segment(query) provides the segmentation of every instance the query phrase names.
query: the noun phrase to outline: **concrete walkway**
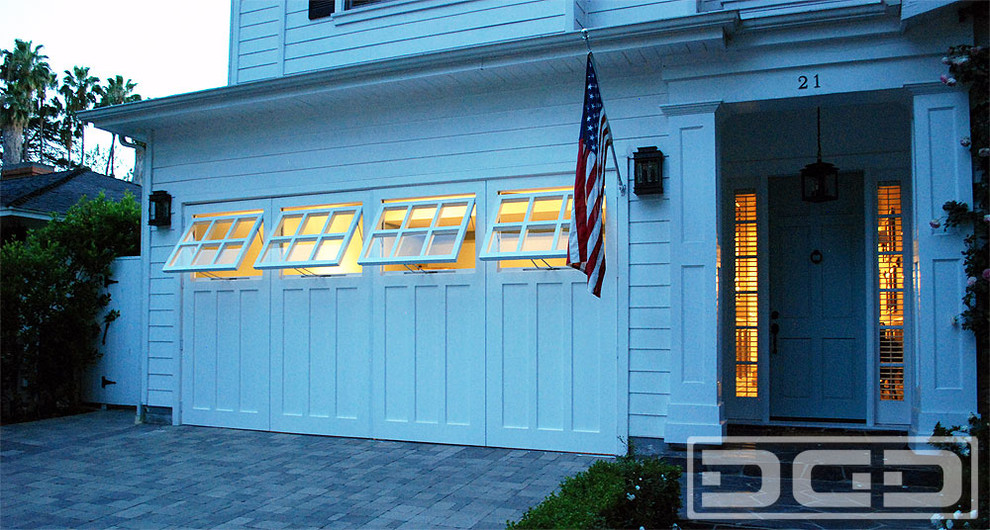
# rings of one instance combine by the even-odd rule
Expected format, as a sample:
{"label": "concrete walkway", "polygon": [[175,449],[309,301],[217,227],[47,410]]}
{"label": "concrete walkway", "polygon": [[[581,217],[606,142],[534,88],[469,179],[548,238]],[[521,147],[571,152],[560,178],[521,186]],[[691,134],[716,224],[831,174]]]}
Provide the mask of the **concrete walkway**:
{"label": "concrete walkway", "polygon": [[502,528],[555,489],[562,478],[586,469],[598,457],[574,454],[312,436],[182,426],[134,425],[134,411],[105,411],[69,417],[0,427],[0,528],[74,527],[164,528],[169,527],[332,528]]}

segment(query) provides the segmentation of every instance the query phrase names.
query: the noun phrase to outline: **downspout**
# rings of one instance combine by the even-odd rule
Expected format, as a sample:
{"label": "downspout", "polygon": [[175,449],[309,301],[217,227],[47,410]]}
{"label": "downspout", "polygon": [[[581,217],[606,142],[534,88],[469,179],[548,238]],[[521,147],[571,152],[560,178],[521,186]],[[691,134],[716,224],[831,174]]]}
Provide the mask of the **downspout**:
{"label": "downspout", "polygon": [[139,185],[143,185],[144,157],[147,144],[143,142],[129,138],[123,135],[119,135],[119,142],[126,147],[133,148],[135,153],[135,158],[132,182]]}

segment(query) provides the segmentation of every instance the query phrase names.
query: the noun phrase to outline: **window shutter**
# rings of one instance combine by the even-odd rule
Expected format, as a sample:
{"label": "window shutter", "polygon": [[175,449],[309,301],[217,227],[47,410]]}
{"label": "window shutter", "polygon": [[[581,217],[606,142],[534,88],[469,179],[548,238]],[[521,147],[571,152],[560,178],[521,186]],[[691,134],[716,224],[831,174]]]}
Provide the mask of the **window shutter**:
{"label": "window shutter", "polygon": [[334,13],[334,8],[335,0],[309,0],[309,10],[308,14],[310,20],[313,20],[330,16]]}

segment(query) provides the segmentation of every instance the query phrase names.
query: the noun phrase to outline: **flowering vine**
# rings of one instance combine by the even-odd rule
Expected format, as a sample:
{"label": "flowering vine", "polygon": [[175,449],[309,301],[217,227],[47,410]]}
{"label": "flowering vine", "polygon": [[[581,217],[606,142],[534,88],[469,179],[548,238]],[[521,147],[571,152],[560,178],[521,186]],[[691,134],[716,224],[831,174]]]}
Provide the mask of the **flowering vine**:
{"label": "flowering vine", "polygon": [[988,68],[990,55],[987,48],[981,46],[961,45],[950,48],[942,63],[948,66],[948,73],[941,76],[941,81],[950,87],[961,83],[969,86],[971,125],[970,137],[960,138],[960,145],[970,150],[975,174],[973,192],[974,203],[972,207],[965,203],[950,201],[943,205],[944,219],[934,219],[929,223],[933,229],[941,227],[972,227],[973,231],[964,240],[965,272],[967,276],[967,286],[963,301],[967,308],[962,315],[963,328],[973,331],[978,342],[978,353],[985,358],[987,354],[988,338],[990,334],[990,312],[988,308],[988,294],[990,290],[990,252],[988,248],[988,235],[990,231],[990,214],[988,210],[988,176],[990,161],[990,84],[988,80]]}

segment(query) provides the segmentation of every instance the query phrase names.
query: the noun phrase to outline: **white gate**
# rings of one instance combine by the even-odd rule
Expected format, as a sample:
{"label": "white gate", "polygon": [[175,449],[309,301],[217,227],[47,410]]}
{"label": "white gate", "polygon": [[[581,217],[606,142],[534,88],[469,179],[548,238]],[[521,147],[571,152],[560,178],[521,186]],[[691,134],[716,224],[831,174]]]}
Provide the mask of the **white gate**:
{"label": "white gate", "polygon": [[85,402],[115,405],[137,406],[140,402],[141,372],[141,325],[142,319],[141,258],[136,256],[118,258],[114,261],[111,280],[117,281],[107,288],[112,300],[109,309],[119,310],[120,316],[107,327],[98,349],[104,354],[86,373],[83,388],[83,398]]}

